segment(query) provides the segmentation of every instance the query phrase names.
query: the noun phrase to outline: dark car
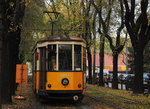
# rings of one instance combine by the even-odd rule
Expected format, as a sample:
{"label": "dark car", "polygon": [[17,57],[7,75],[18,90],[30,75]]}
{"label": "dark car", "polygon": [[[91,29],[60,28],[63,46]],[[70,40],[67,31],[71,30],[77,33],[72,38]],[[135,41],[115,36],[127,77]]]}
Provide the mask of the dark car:
{"label": "dark car", "polygon": [[125,85],[126,83],[126,90],[133,89],[134,83],[134,76],[132,75],[128,75],[126,78]]}
{"label": "dark car", "polygon": [[[126,83],[125,81],[126,86],[126,90],[130,90],[131,89],[132,91],[134,84],[134,79],[135,75],[133,73],[132,75],[128,75],[126,78]],[[144,89],[148,89],[148,81],[145,81],[149,78],[145,78],[145,74],[143,74],[143,85]]]}
{"label": "dark car", "polygon": [[124,83],[126,80],[126,76],[127,78],[128,74],[121,74],[119,75],[118,76],[118,82],[120,83]]}

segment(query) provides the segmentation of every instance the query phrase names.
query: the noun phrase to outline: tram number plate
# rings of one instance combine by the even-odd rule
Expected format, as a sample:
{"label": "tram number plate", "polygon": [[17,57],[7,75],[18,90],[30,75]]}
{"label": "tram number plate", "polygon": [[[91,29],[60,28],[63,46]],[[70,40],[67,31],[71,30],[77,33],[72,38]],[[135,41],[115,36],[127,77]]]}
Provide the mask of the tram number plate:
{"label": "tram number plate", "polygon": [[70,74],[61,74],[61,77],[70,77]]}

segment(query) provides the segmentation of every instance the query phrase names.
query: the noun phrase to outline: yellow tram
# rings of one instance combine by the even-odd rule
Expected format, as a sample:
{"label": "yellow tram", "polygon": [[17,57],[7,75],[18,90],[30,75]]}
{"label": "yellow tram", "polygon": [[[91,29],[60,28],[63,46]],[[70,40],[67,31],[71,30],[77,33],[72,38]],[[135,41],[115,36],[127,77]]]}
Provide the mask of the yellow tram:
{"label": "yellow tram", "polygon": [[85,75],[86,67],[86,48],[85,50],[86,45],[85,40],[79,37],[68,37],[64,35],[60,36],[55,36],[47,37],[43,38],[38,41],[37,42],[33,50],[33,91],[38,95],[44,97],[53,98],[72,99],[76,101],[81,100],[83,97],[85,93],[86,85],[86,73]]}

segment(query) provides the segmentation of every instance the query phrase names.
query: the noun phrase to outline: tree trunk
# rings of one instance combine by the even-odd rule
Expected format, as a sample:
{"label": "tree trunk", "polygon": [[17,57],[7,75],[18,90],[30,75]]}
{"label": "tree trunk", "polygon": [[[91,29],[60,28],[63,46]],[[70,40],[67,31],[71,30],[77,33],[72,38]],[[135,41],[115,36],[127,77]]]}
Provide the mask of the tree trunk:
{"label": "tree trunk", "polygon": [[95,59],[96,55],[95,57],[96,53],[96,49],[95,51],[96,48],[95,47],[96,45],[94,43],[94,47],[93,58],[93,82],[91,83],[96,84],[97,80],[96,79],[95,66],[96,68],[95,63]]}
{"label": "tree trunk", "polygon": [[92,60],[91,51],[89,47],[87,47],[88,60],[88,73],[89,71],[88,75],[89,73],[88,83],[91,84],[92,84],[92,68],[91,70],[92,64],[91,66]]}
{"label": "tree trunk", "polygon": [[[2,82],[2,43],[3,29],[2,20],[0,20],[0,109],[1,109],[1,102],[2,104],[1,100],[1,96]],[[3,11],[2,2],[0,0],[0,12],[2,12]],[[0,15],[1,17],[1,13]]]}
{"label": "tree trunk", "polygon": [[16,42],[15,38],[16,39],[15,37],[17,36],[12,33],[11,39],[10,40],[10,44],[9,48],[10,52],[10,62],[8,62],[12,64],[11,65],[9,70],[11,73],[11,84],[12,82],[11,87],[11,94],[14,95],[15,95],[15,90],[16,88],[15,89],[16,83],[16,57],[18,57],[16,54],[15,56],[16,52],[15,48],[16,50],[16,44],[15,46]]}
{"label": "tree trunk", "polygon": [[143,83],[143,48],[139,46],[140,47],[134,48],[134,55],[135,59],[134,57],[135,61],[134,59],[135,67],[135,72],[134,87],[133,92],[136,93],[143,93],[144,92]]}
{"label": "tree trunk", "polygon": [[[2,32],[0,29],[0,109],[1,109],[1,104],[2,104],[1,100],[1,96],[2,82]],[[0,25],[1,25],[1,24],[0,23]],[[1,29],[1,26],[0,28]]]}
{"label": "tree trunk", "polygon": [[114,89],[118,89],[118,79],[117,75],[118,71],[118,53],[114,52],[113,53],[113,75],[112,88]]}
{"label": "tree trunk", "polygon": [[11,95],[11,88],[10,73],[12,72],[9,72],[10,65],[9,60],[10,59],[9,56],[10,56],[9,51],[9,41],[5,38],[3,45],[3,49],[2,60],[3,65],[2,66],[2,73],[3,71],[2,76],[4,78],[2,82],[2,88],[3,86],[2,91],[2,104],[11,103],[12,102]]}
{"label": "tree trunk", "polygon": [[99,58],[100,56],[100,67],[99,80],[99,86],[104,86],[103,76],[104,62],[104,47],[105,37],[101,36],[100,39],[100,51],[99,56],[100,54]]}

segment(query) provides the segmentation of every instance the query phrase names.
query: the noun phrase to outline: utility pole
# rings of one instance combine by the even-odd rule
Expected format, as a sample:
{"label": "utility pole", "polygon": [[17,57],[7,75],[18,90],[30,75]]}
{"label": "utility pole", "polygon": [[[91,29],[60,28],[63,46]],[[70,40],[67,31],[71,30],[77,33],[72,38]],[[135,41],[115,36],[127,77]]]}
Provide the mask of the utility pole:
{"label": "utility pole", "polygon": [[[128,43],[126,40],[126,74],[128,74],[128,45],[127,47]],[[127,38],[127,34],[126,32],[126,36]]]}
{"label": "utility pole", "polygon": [[126,45],[126,74],[128,74],[128,49]]}

